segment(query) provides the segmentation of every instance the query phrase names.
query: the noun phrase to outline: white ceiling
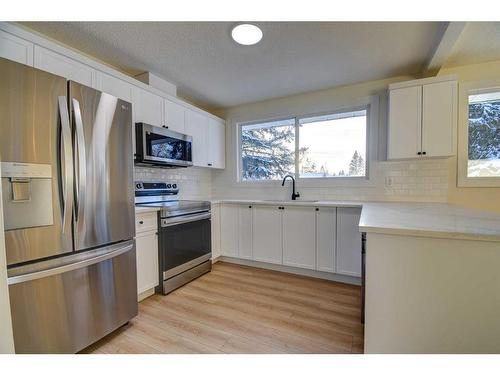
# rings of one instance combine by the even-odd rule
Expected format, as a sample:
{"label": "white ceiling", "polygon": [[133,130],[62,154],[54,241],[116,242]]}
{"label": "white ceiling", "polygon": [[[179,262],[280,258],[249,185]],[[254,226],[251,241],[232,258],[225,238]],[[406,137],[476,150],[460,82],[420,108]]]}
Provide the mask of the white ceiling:
{"label": "white ceiling", "polygon": [[451,54],[446,63],[446,66],[451,66],[473,64],[496,60],[500,60],[500,22],[468,22],[453,49]]}
{"label": "white ceiling", "polygon": [[443,24],[434,22],[317,22],[313,23],[275,22],[258,22],[264,33],[262,42],[254,46],[242,47],[233,42],[230,37],[230,29],[236,23],[220,22],[150,22],[31,22],[22,24],[133,74],[150,71],[177,85],[179,94],[207,107],[215,108],[226,107],[278,97],[370,80],[380,79],[398,75],[411,75],[422,71],[426,62],[442,34]]}

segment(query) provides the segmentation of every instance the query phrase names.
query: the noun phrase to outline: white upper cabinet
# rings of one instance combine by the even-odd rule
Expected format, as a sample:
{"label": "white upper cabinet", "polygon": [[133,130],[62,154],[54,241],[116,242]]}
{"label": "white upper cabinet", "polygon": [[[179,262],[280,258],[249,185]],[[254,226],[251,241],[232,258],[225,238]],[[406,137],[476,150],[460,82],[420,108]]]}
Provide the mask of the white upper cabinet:
{"label": "white upper cabinet", "polygon": [[315,240],[316,235],[315,226],[315,209],[312,207],[299,207],[285,206],[283,210],[283,264],[289,266],[304,268],[315,269],[316,263]]}
{"label": "white upper cabinet", "polygon": [[80,83],[89,87],[96,87],[94,86],[96,79],[96,71],[88,65],[84,64],[65,56],[48,49],[35,45],[34,50],[34,67],[79,83]]}
{"label": "white upper cabinet", "polygon": [[433,82],[438,79],[426,79],[413,81],[409,83],[395,84],[390,86],[389,93],[389,118],[388,141],[388,159],[404,159],[424,157],[440,157],[451,156],[455,154],[455,133],[457,118],[457,81],[440,78],[438,82]]}
{"label": "white upper cabinet", "polygon": [[186,125],[185,132],[193,137],[192,153],[193,165],[203,167],[209,166],[208,157],[208,117],[196,111],[188,109],[186,113]]}
{"label": "white upper cabinet", "polygon": [[208,163],[210,167],[223,169],[225,166],[225,126],[224,122],[218,121],[209,117],[208,128]]}
{"label": "white upper cabinet", "polygon": [[316,268],[318,271],[331,272],[335,272],[335,260],[336,238],[336,208],[324,207],[318,207],[316,213]]}
{"label": "white upper cabinet", "polygon": [[133,123],[141,122],[156,126],[160,126],[164,125],[163,116],[163,98],[136,86],[132,86],[133,119]]}
{"label": "white upper cabinet", "polygon": [[390,109],[389,113],[388,152],[388,158],[393,159],[414,158],[421,149],[421,86],[391,90],[389,96]]}
{"label": "white upper cabinet", "polygon": [[95,88],[100,91],[104,92],[119,98],[128,102],[132,102],[132,85],[120,79],[106,73],[97,71],[96,78],[96,83]]}
{"label": "white upper cabinet", "polygon": [[185,133],[185,126],[186,108],[180,104],[166,99],[164,100],[165,116],[165,122],[166,126],[170,129],[181,133]]}
{"label": "white upper cabinet", "polygon": [[14,61],[26,65],[33,66],[33,54],[34,44],[30,42],[6,32],[0,30],[0,57]]}
{"label": "white upper cabinet", "polygon": [[277,206],[254,206],[253,215],[253,260],[270,263],[282,264],[282,210]]}
{"label": "white upper cabinet", "polygon": [[454,149],[455,139],[455,131],[457,120],[457,81],[443,82],[425,85],[423,87],[422,147],[422,151],[426,156],[431,157],[451,156],[455,153]]}
{"label": "white upper cabinet", "polygon": [[351,276],[361,277],[361,234],[359,231],[359,223],[361,212],[360,208],[338,207],[337,210],[337,236],[336,259],[336,273]]}

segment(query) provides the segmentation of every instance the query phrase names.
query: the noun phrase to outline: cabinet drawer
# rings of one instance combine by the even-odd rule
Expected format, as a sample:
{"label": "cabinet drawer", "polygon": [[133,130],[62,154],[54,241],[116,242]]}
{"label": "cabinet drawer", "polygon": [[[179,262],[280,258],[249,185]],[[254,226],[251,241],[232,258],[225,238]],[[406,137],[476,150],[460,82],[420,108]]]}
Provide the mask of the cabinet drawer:
{"label": "cabinet drawer", "polygon": [[157,224],[157,213],[155,212],[147,212],[149,213],[136,214],[136,233],[140,233],[153,230],[157,230],[158,225]]}

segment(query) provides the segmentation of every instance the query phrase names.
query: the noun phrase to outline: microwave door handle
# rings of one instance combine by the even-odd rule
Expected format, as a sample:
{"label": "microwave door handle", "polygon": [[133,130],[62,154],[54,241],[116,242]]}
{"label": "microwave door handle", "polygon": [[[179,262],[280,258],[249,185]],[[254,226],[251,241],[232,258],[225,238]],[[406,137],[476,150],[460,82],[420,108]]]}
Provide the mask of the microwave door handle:
{"label": "microwave door handle", "polygon": [[76,221],[81,224],[85,213],[86,183],[86,155],[84,134],[82,116],[79,101],[73,98],[72,98],[75,126],[75,149],[77,153],[75,160],[78,168],[76,188],[75,190],[76,196],[75,213]]}
{"label": "microwave door handle", "polygon": [[62,233],[65,233],[68,220],[67,221],[68,215],[72,215],[73,205],[72,193],[73,181],[73,158],[71,146],[71,132],[69,116],[67,104],[67,100],[65,96],[58,96],[58,102],[59,112],[61,123],[59,158],[59,162],[61,166],[60,173],[63,199],[62,197]]}

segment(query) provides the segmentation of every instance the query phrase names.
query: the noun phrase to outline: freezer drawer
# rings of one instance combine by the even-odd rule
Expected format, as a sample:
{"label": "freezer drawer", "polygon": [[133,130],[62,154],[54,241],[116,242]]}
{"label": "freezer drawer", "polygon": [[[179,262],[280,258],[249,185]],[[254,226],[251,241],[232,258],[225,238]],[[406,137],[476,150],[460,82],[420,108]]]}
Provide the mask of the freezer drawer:
{"label": "freezer drawer", "polygon": [[22,269],[10,269],[8,282],[16,353],[76,353],[126,323],[137,314],[137,298],[135,240],[126,242],[87,252],[26,266]]}

